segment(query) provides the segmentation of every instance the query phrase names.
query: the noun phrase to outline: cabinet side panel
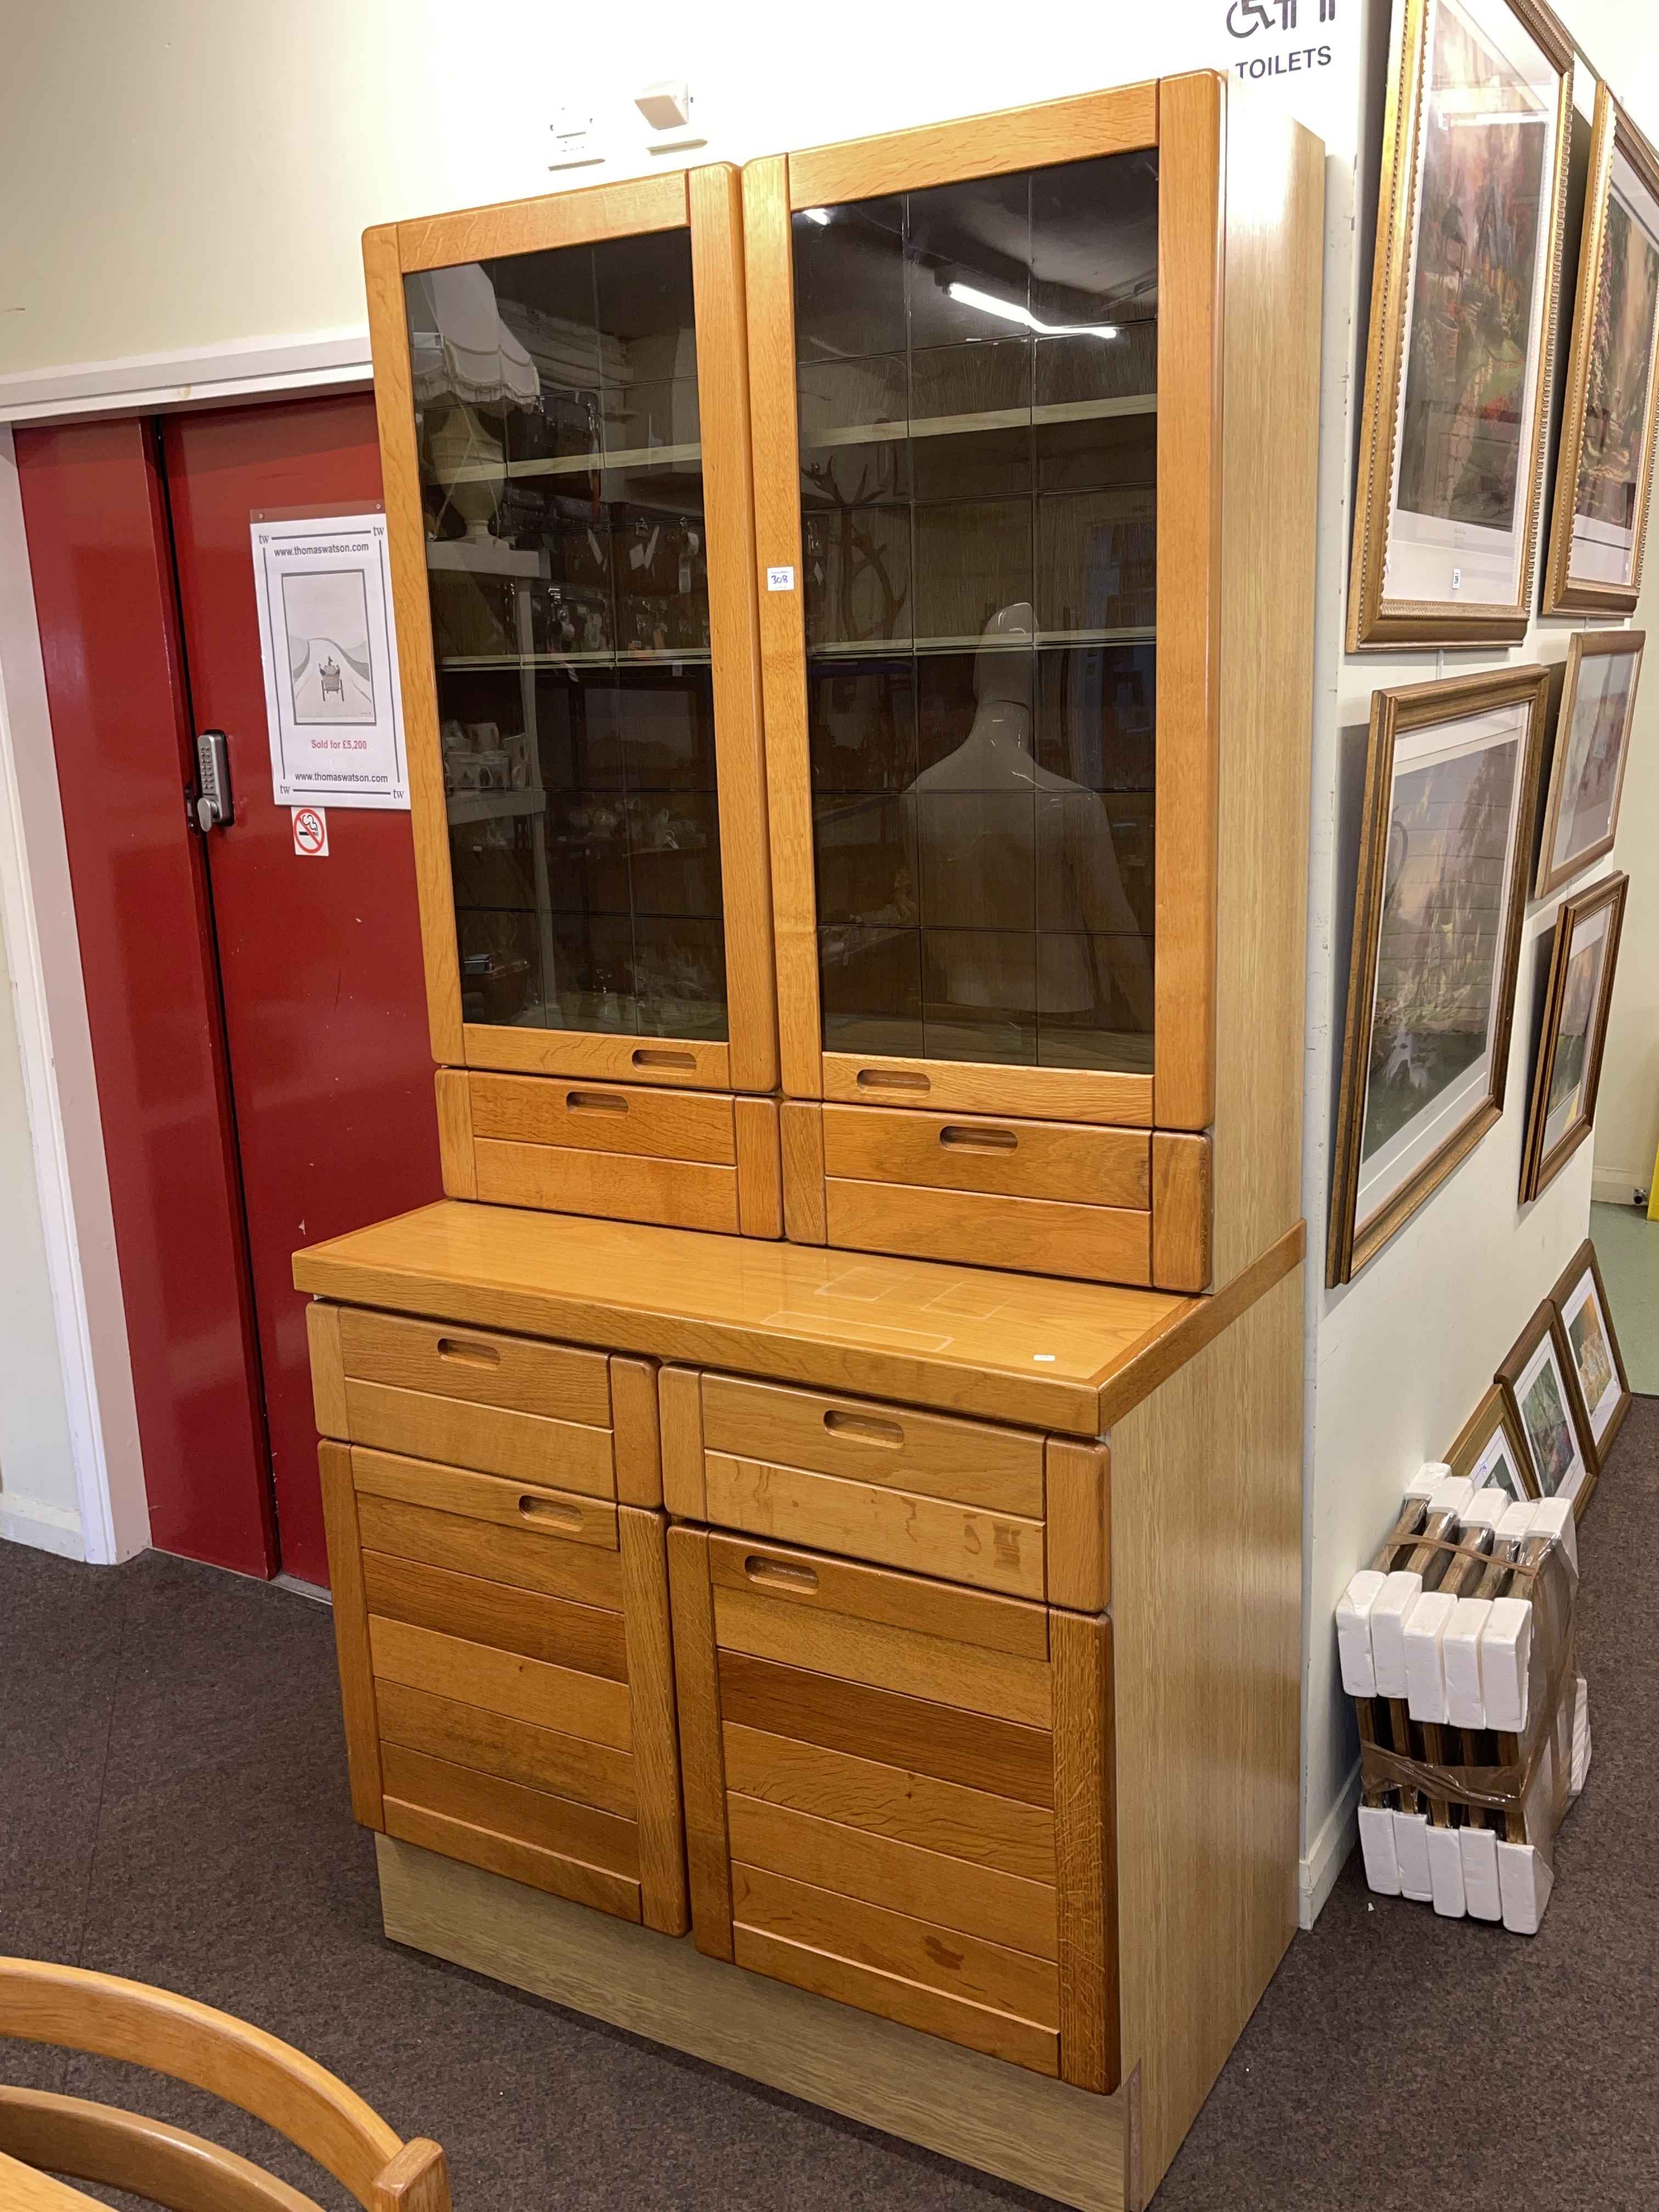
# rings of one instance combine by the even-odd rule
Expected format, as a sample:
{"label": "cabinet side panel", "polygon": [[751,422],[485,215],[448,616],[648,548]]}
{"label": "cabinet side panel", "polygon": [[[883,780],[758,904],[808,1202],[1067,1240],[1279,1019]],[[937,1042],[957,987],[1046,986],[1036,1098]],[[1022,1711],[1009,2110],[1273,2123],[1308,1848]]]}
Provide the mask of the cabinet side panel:
{"label": "cabinet side panel", "polygon": [[1214,1280],[1224,1283],[1285,1233],[1299,1217],[1310,754],[1311,724],[1323,188],[1322,149],[1305,131],[1277,115],[1241,112],[1229,122],[1225,349],[1226,423],[1223,454],[1223,571],[1229,581],[1222,621],[1214,1158]]}
{"label": "cabinet side panel", "polygon": [[781,1109],[783,1199],[786,1233],[792,1243],[822,1245],[827,1242],[823,1133],[821,1106],[815,1102],[784,1101]]}
{"label": "cabinet side panel", "polygon": [[658,1368],[653,1361],[611,1354],[609,1367],[617,1496],[621,1504],[642,1508],[661,1507],[663,1501]]}
{"label": "cabinet side panel", "polygon": [[1060,2064],[1061,2078],[1081,2088],[1109,2094],[1120,2081],[1120,2029],[1117,1965],[1110,1623],[1103,1619],[1057,1613],[1051,1616],[1054,1713],[1054,1818],[1060,1929]]}
{"label": "cabinet side panel", "polygon": [[412,830],[432,1052],[439,1063],[459,1065],[463,1061],[462,1011],[445,796],[442,787],[435,672],[426,570],[426,534],[421,498],[410,363],[397,228],[390,226],[365,233],[363,256],[410,792]]}
{"label": "cabinet side panel", "polygon": [[696,1948],[714,1957],[732,1959],[732,1906],[716,1642],[707,1531],[676,1527],[668,1531],[674,1669],[677,1686],[692,1925]]}
{"label": "cabinet side panel", "polygon": [[669,1935],[684,1935],[690,1928],[665,1542],[666,1525],[663,1515],[624,1506],[618,1514],[624,1590],[623,1620],[632,1725],[632,1747],[637,1792],[641,1914],[646,1925]]}
{"label": "cabinet side panel", "polygon": [[340,1439],[349,1439],[349,1432],[342,1346],[340,1308],[316,1299],[307,1309],[307,1328],[316,1425],[321,1436]]}
{"label": "cabinet side panel", "polygon": [[738,1098],[734,1103],[739,1231],[745,1237],[777,1240],[785,1233],[780,1145],[779,1104],[775,1099]]}
{"label": "cabinet side panel", "polygon": [[1113,1428],[1113,1618],[1122,2069],[1141,2069],[1145,2186],[1155,2189],[1295,1931],[1299,1779],[1303,1311],[1300,1263]]}
{"label": "cabinet side panel", "polygon": [[470,1079],[465,1071],[440,1067],[434,1079],[443,1186],[446,1195],[467,1200],[477,1199],[477,1190]]}
{"label": "cabinet side panel", "polygon": [[344,1445],[326,1441],[319,1446],[319,1460],[353,1815],[359,1823],[379,1831],[385,1827],[377,1715],[356,1503],[349,1451]]}

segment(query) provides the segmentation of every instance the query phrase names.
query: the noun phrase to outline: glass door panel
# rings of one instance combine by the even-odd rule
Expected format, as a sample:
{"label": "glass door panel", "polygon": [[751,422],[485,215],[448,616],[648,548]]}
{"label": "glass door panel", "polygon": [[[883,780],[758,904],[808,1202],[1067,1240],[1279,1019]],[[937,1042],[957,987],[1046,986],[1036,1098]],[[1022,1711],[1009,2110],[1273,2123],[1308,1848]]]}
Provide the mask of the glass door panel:
{"label": "glass door panel", "polygon": [[833,1052],[1143,1073],[1152,1067],[1158,246],[1158,157],[1142,151],[795,213],[793,221],[803,573],[823,1046]]}
{"label": "glass door panel", "polygon": [[675,229],[417,272],[404,278],[464,1019],[466,1023],[720,1041],[728,1036],[707,547],[690,233]]}

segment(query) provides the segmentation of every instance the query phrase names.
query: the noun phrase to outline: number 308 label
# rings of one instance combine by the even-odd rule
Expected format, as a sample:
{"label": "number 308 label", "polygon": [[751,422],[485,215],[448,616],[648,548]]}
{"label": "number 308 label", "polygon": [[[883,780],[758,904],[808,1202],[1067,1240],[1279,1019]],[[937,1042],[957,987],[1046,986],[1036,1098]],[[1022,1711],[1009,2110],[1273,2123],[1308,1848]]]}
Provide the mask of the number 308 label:
{"label": "number 308 label", "polygon": [[769,567],[767,573],[767,587],[770,592],[792,592],[795,589],[795,571],[792,565],[781,567]]}

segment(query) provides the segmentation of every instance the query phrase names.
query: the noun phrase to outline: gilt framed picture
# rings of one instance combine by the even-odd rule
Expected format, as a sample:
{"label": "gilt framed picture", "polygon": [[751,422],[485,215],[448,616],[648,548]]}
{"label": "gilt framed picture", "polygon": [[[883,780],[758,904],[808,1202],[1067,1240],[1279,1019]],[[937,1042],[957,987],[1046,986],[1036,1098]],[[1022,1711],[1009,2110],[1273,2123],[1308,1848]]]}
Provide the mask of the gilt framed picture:
{"label": "gilt framed picture", "polygon": [[1645,638],[1643,631],[1620,629],[1571,636],[1565,669],[1534,894],[1547,896],[1613,848]]}
{"label": "gilt framed picture", "polygon": [[1333,1176],[1327,1272],[1329,1285],[1348,1281],[1396,1233],[1502,1115],[1549,672],[1521,666],[1373,695]]}
{"label": "gilt framed picture", "polygon": [[1651,492],[1659,410],[1659,161],[1602,84],[1597,94],[1543,599],[1543,612],[1628,614],[1637,606]]}
{"label": "gilt framed picture", "polygon": [[1602,1462],[1632,1404],[1632,1394],[1593,1243],[1587,1238],[1557,1283],[1551,1300],[1565,1336],[1598,1463]]}
{"label": "gilt framed picture", "polygon": [[1573,1502],[1576,1516],[1580,1516],[1596,1477],[1599,1464],[1580,1400],[1570,1350],[1553,1304],[1547,1299],[1534,1314],[1494,1378],[1511,1409],[1528,1453],[1528,1468],[1539,1496],[1561,1496]]}
{"label": "gilt framed picture", "polygon": [[1395,0],[1348,603],[1348,649],[1519,641],[1525,635],[1533,595],[1544,464],[1544,434],[1554,348],[1572,106],[1572,48],[1553,15],[1530,0]]}
{"label": "gilt framed picture", "polygon": [[1559,909],[1532,1086],[1519,1192],[1522,1203],[1534,1200],[1553,1181],[1592,1129],[1628,879],[1621,872],[1564,901]]}
{"label": "gilt framed picture", "polygon": [[1515,1409],[1500,1385],[1494,1383],[1487,1391],[1475,1412],[1444,1457],[1454,1475],[1473,1479],[1478,1490],[1489,1486],[1503,1490],[1514,1502],[1522,1502],[1540,1495],[1531,1459]]}

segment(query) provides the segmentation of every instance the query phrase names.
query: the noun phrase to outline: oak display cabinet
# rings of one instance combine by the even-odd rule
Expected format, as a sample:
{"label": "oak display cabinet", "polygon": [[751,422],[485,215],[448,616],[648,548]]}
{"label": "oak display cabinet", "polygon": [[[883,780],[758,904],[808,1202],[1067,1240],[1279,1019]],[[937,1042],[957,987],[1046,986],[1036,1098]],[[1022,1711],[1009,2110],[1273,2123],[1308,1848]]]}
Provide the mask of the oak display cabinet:
{"label": "oak display cabinet", "polygon": [[367,234],[365,255],[408,735],[425,963],[447,1188],[454,1195],[750,1234],[779,1235],[775,1036],[757,651],[738,173],[715,166],[529,203],[388,226]]}
{"label": "oak display cabinet", "polygon": [[1166,2169],[1295,1928],[1301,1653],[1301,1056],[1322,170],[1316,142],[1205,73],[875,139],[386,228],[366,240],[447,1199],[295,1256],[309,1316],[353,1807],[376,1839],[389,1935],[1096,2212],[1137,2212]]}

